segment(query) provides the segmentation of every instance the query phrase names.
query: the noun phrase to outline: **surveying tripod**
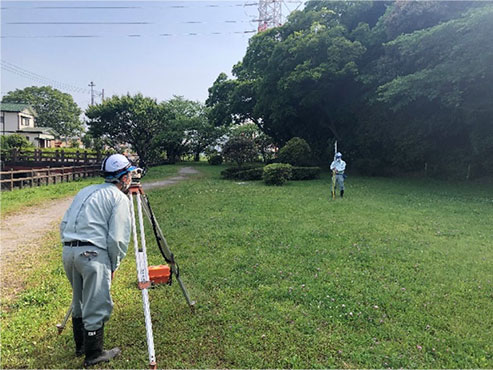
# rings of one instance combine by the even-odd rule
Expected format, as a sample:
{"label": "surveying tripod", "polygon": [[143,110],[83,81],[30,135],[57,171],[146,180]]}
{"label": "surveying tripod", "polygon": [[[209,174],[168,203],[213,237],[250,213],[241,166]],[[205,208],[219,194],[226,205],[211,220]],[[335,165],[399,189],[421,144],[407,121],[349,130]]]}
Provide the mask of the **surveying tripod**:
{"label": "surveying tripod", "polygon": [[[161,253],[171,269],[171,276],[174,275],[189,306],[193,309],[195,302],[191,300],[185,287],[180,277],[179,267],[176,263],[158,223],[153,213],[149,200],[143,190],[139,181],[131,184],[129,191],[129,195],[131,207],[133,239],[135,250],[138,285],[139,289],[142,291],[143,307],[144,312],[149,359],[149,365],[152,370],[157,368],[154,346],[152,325],[150,313],[150,309],[148,289],[151,287],[151,280],[149,276],[149,269],[147,261],[145,233],[144,229],[143,210],[151,223],[158,246]],[[136,226],[135,207],[134,203],[136,203],[139,228],[138,230]]]}
{"label": "surveying tripod", "polygon": [[[193,310],[195,302],[191,300],[185,287],[180,277],[179,267],[175,261],[174,256],[167,244],[166,240],[154,215],[149,200],[144,192],[140,181],[140,177],[136,176],[137,180],[131,184],[128,195],[130,199],[130,208],[132,219],[132,232],[135,251],[138,286],[142,293],[144,317],[145,317],[146,337],[148,346],[149,364],[150,369],[156,369],[157,367],[154,345],[152,324],[150,312],[149,294],[148,289],[161,282],[166,282],[171,285],[172,277],[174,275],[190,308]],[[149,272],[150,270],[159,272],[158,266],[149,268],[147,260],[146,245],[144,226],[144,220],[143,213],[145,213],[152,226],[158,247],[165,260],[169,265],[170,270],[169,281],[167,278],[163,281],[158,278],[154,279]],[[62,333],[72,312],[73,306],[71,305],[61,324],[57,324],[58,334]],[[137,226],[135,208],[137,208],[137,214],[139,229]]]}

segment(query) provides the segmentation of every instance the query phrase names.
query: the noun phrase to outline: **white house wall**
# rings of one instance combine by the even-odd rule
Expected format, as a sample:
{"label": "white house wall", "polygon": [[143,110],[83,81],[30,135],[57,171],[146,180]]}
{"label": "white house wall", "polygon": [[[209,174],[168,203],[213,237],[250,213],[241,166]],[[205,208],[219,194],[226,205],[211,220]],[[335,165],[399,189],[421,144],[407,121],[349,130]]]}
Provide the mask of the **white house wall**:
{"label": "white house wall", "polygon": [[[7,112],[3,111],[2,115],[4,119],[4,127],[1,127],[2,135],[4,131],[7,134],[11,133],[15,133],[15,132],[23,127],[34,127],[34,119],[31,115],[20,112]],[[22,125],[23,121],[23,117],[27,119],[27,125]]]}

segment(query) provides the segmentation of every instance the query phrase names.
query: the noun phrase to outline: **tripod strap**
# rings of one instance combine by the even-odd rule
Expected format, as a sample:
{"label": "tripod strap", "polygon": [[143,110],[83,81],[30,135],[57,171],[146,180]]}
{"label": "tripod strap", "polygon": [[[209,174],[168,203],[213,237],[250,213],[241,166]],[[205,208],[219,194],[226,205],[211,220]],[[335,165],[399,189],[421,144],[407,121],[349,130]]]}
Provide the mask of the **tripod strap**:
{"label": "tripod strap", "polygon": [[165,250],[165,245],[166,241],[161,237],[156,220],[149,201],[148,197],[144,194],[144,198],[146,203],[147,209],[149,214],[148,215],[152,225],[154,234],[160,251],[162,255],[166,262],[170,264],[175,265],[176,269],[175,275],[179,278],[179,265],[175,262],[173,253],[170,252],[168,256],[166,255]]}

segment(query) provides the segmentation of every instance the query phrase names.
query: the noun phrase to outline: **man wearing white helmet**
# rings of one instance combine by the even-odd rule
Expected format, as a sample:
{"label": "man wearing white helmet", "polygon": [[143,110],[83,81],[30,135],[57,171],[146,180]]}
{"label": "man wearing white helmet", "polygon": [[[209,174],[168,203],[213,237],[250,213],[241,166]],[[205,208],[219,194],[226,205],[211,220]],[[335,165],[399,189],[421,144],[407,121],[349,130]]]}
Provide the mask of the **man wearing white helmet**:
{"label": "man wearing white helmet", "polygon": [[102,165],[102,175],[105,179],[105,183],[86,187],[77,194],[63,218],[60,226],[61,238],[63,245],[63,265],[73,290],[73,306],[72,317],[76,356],[85,355],[84,368],[101,362],[108,361],[120,353],[120,349],[116,347],[108,351],[103,350],[104,323],[109,320],[113,306],[110,294],[111,283],[115,272],[127,252],[131,231],[130,199],[125,195],[131,184],[131,172],[136,169],[124,155],[114,154],[106,158]]}
{"label": "man wearing white helmet", "polygon": [[339,152],[337,152],[333,161],[330,166],[330,168],[333,172],[336,177],[336,185],[339,189],[341,198],[343,197],[344,193],[344,173],[346,166],[346,162],[342,160],[342,154]]}

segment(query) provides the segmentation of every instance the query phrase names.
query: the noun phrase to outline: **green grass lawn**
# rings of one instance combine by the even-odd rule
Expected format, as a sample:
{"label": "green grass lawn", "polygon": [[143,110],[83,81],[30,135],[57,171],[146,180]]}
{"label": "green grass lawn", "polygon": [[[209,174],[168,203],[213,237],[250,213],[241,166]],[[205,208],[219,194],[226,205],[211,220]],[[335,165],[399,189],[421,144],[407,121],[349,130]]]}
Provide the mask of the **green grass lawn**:
{"label": "green grass lawn", "polygon": [[[219,171],[223,168],[198,165],[204,176],[169,187],[148,192],[154,211],[181,268],[182,277],[192,298],[197,301],[195,313],[191,313],[177,285],[161,286],[150,291],[157,361],[160,368],[493,368],[493,290],[492,247],[493,189],[491,185],[461,184],[415,180],[348,177],[345,199],[329,200],[329,176],[316,181],[292,182],[282,187],[269,187],[260,182],[236,182],[219,179]],[[71,300],[69,283],[64,275],[57,235],[53,234],[41,248],[45,264],[31,269],[29,287],[15,300],[2,304],[2,368],[79,368],[83,360],[75,357],[70,327],[59,337],[54,324],[62,320]],[[141,294],[137,288],[134,251],[130,248],[113,285],[114,312],[107,326],[106,346],[121,346],[122,356],[102,368],[145,368],[148,362]],[[147,227],[149,264],[159,264],[163,261]]]}

